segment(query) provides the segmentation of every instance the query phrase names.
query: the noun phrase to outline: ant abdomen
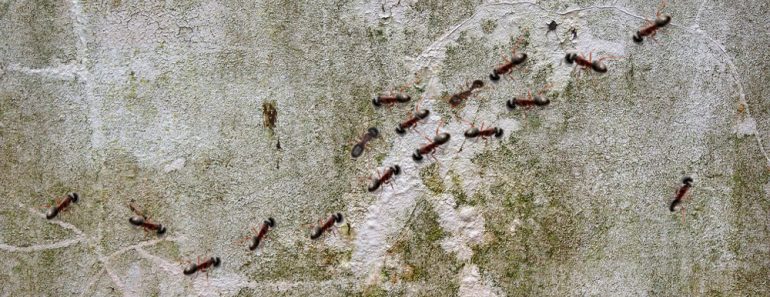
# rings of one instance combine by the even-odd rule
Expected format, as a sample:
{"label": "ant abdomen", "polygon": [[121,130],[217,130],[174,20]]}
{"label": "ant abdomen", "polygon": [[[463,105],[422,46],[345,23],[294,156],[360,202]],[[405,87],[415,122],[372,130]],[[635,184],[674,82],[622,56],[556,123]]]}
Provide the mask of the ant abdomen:
{"label": "ant abdomen", "polygon": [[450,139],[450,135],[447,133],[440,133],[434,137],[434,143],[441,145],[449,141]]}
{"label": "ant abdomen", "polygon": [[672,17],[668,15],[662,15],[658,17],[657,17],[655,21],[655,25],[658,27],[663,27],[670,23]]}
{"label": "ant abdomen", "polygon": [[354,146],[351,152],[351,156],[353,157],[357,157],[361,156],[364,150],[364,145],[360,143],[359,143],[355,145]]}
{"label": "ant abdomen", "polygon": [[129,222],[133,225],[137,226],[141,226],[144,224],[145,220],[140,216],[134,216],[129,218]]}
{"label": "ant abdomen", "polygon": [[262,238],[258,237],[254,236],[252,240],[252,244],[249,246],[249,250],[253,251],[256,250],[260,243],[261,239]]}
{"label": "ant abdomen", "polygon": [[674,199],[670,205],[670,212],[672,212],[676,211],[676,207],[680,204],[681,200],[679,199]]}
{"label": "ant abdomen", "polygon": [[382,182],[378,179],[374,179],[373,178],[372,183],[368,188],[368,191],[371,192],[372,192],[376,190],[380,187],[381,183]]}
{"label": "ant abdomen", "polygon": [[46,213],[46,219],[51,219],[58,215],[59,209],[56,207],[51,207]]}
{"label": "ant abdomen", "polygon": [[600,61],[597,60],[592,62],[591,66],[593,70],[600,73],[604,73],[607,72],[607,67]]}
{"label": "ant abdomen", "polygon": [[191,265],[184,269],[183,274],[188,275],[194,274],[198,269],[198,265],[194,264],[189,264]]}
{"label": "ant abdomen", "polygon": [[315,227],[314,228],[312,233],[310,236],[311,239],[314,240],[319,238],[324,232],[325,231],[321,228],[317,226]]}
{"label": "ant abdomen", "polygon": [[537,95],[534,97],[534,101],[535,105],[540,106],[545,106],[549,104],[550,102],[550,100],[549,99],[542,96]]}
{"label": "ant abdomen", "polygon": [[474,127],[465,131],[464,136],[467,138],[472,138],[476,137],[480,134],[480,130],[478,128]]}
{"label": "ant abdomen", "polygon": [[471,88],[474,89],[480,88],[484,86],[484,84],[482,80],[474,80],[472,83]]}

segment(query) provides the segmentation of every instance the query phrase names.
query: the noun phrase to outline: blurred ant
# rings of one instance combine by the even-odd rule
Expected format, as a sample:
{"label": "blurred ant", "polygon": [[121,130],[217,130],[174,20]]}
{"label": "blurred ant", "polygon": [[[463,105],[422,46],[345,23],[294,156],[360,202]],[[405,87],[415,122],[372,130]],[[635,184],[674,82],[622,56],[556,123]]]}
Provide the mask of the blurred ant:
{"label": "blurred ant", "polygon": [[692,187],[693,179],[688,176],[682,179],[683,184],[679,189],[674,199],[671,203],[669,209],[672,212],[676,211],[679,206],[681,206],[681,210],[683,223],[685,222],[685,206],[681,204],[685,198],[685,196],[690,188]]}
{"label": "blurred ant", "polygon": [[379,137],[379,132],[377,128],[371,126],[367,131],[361,138],[361,139],[357,144],[353,146],[351,153],[352,157],[356,158],[362,155],[364,150],[367,143],[373,139]]}
{"label": "blurred ant", "polygon": [[496,138],[500,138],[504,134],[504,130],[498,127],[484,128],[483,123],[480,128],[472,127],[464,132],[464,136],[467,138],[473,138],[480,137],[485,140],[490,137],[494,136]]}
{"label": "blurred ant", "polygon": [[656,14],[656,19],[653,21],[645,19],[647,25],[643,27],[632,36],[633,41],[637,43],[641,43],[643,41],[643,37],[649,36],[653,41],[657,42],[654,37],[659,29],[669,24],[672,18],[670,15],[662,15],[661,12],[665,7],[667,3],[666,0],[663,0],[659,5]]}
{"label": "blurred ant", "polygon": [[219,267],[221,263],[221,259],[218,257],[212,257],[204,262],[200,263],[200,259],[198,256],[197,264],[190,263],[192,264],[183,270],[183,274],[188,275],[194,274],[198,271],[205,272],[211,267]]}
{"label": "blurred ant", "polygon": [[430,154],[435,159],[435,150],[440,146],[446,143],[450,140],[450,136],[447,132],[438,134],[434,137],[432,141],[426,137],[430,142],[427,144],[415,150],[412,157],[416,162],[423,160],[423,155]]}
{"label": "blurred ant", "polygon": [[[505,63],[492,70],[494,72],[488,76],[494,82],[499,80],[501,74],[511,74],[513,67],[524,63],[527,58],[527,53],[516,53],[516,50],[521,42],[524,40],[523,36],[518,38],[516,44],[512,50],[512,56],[510,61],[504,56]],[[549,33],[551,30],[555,30],[557,24],[553,21],[549,26]],[[553,29],[551,29],[552,23],[553,25]]]}
{"label": "blurred ant", "polygon": [[469,89],[453,94],[448,101],[453,108],[458,106],[466,100],[472,95],[473,95],[473,91],[483,87],[484,85],[483,81],[479,80],[474,80],[468,88]]}
{"label": "blurred ant", "polygon": [[531,90],[528,93],[526,98],[514,98],[507,101],[506,100],[506,104],[509,109],[514,109],[518,106],[524,107],[535,106],[547,106],[551,101],[542,94],[550,87],[547,85],[543,88],[537,94],[533,96]]}
{"label": "blurred ant", "polygon": [[379,107],[384,104],[390,106],[391,106],[397,103],[406,103],[411,100],[411,96],[403,91],[407,85],[416,83],[419,79],[419,78],[399,88],[399,93],[395,94],[396,95],[391,94],[379,95],[371,100],[375,107]]}
{"label": "blurred ant", "polygon": [[399,165],[394,165],[389,167],[381,174],[378,171],[378,178],[372,179],[372,184],[368,187],[368,191],[371,192],[376,191],[381,185],[385,184],[389,184],[392,182],[392,178],[396,175],[400,175],[401,169]]}
{"label": "blurred ant", "polygon": [[50,207],[50,208],[46,213],[46,219],[51,219],[57,216],[59,212],[64,210],[72,203],[77,203],[79,196],[77,193],[71,192],[66,195],[63,199],[59,198],[55,198],[55,206]]}
{"label": "blurred ant", "polygon": [[129,221],[132,225],[142,227],[146,231],[150,230],[155,231],[158,235],[162,235],[166,232],[166,228],[161,224],[152,223],[144,213],[139,208],[134,205],[133,201],[129,203],[129,209],[137,215],[129,218]]}
{"label": "blurred ant", "polygon": [[402,135],[406,133],[406,129],[412,128],[416,126],[418,122],[428,117],[430,113],[430,111],[426,109],[423,109],[416,112],[412,117],[408,119],[403,122],[399,123],[395,130],[398,134]]}
{"label": "blurred ant", "polygon": [[319,238],[327,231],[336,223],[340,223],[343,221],[343,217],[341,213],[335,213],[337,214],[332,214],[326,221],[326,222],[321,225],[314,228],[310,236],[311,239],[314,240]]}
{"label": "blurred ant", "polygon": [[588,60],[582,55],[575,53],[568,53],[565,55],[565,59],[568,64],[572,64],[574,62],[576,66],[580,66],[584,69],[591,69],[599,73],[604,73],[608,70],[606,66],[602,61],[606,59],[615,58],[613,57],[606,57],[596,60],[592,60],[592,52],[589,52]]}
{"label": "blurred ant", "polygon": [[[275,220],[271,217],[264,221],[258,232],[252,226],[252,230],[255,235],[251,238],[252,242],[249,246],[249,250],[253,251],[257,249],[262,240],[266,235],[268,231],[275,227]],[[247,237],[243,239],[249,239]]]}

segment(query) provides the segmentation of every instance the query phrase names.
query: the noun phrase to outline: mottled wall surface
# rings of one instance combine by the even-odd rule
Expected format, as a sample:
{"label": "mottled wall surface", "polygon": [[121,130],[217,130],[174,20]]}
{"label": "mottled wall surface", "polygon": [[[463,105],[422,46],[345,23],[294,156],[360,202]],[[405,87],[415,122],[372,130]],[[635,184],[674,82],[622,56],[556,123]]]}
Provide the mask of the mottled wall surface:
{"label": "mottled wall surface", "polygon": [[[754,296],[770,294],[770,161],[764,147],[770,145],[770,67],[769,1],[673,1],[664,11],[674,19],[655,39],[633,44],[630,35],[655,15],[656,1],[540,1],[536,2],[411,0],[351,1],[0,1],[0,258],[0,296],[182,296],[349,296],[534,296],[553,295]],[[609,72],[598,74],[573,68],[562,59],[568,49],[605,57]],[[169,230],[162,238],[129,225],[131,199]],[[529,59],[498,83],[489,82],[488,74],[516,44]],[[416,164],[410,154],[438,129],[453,135],[449,143],[433,157]],[[667,208],[685,174],[695,179],[685,221]],[[543,108],[507,110],[505,100],[544,88],[552,104]],[[431,117],[403,137],[393,130],[420,99],[419,107],[431,109]],[[53,220],[44,219],[44,205],[72,190],[80,193],[80,201]],[[337,211],[346,218],[336,231],[312,242],[307,236],[311,225]],[[271,216],[278,223],[256,252],[238,241]],[[223,264],[205,274],[183,276],[184,261],[212,255],[220,256]],[[369,194],[366,179],[394,163],[403,169],[391,185]],[[505,129],[502,138],[462,141],[468,121]],[[446,98],[475,79],[483,79],[487,85],[457,109],[449,107]],[[406,105],[374,108],[371,98],[403,87],[414,99]],[[372,125],[382,132],[359,159],[350,158],[351,146]],[[546,34],[546,22],[560,23],[555,32]]]}

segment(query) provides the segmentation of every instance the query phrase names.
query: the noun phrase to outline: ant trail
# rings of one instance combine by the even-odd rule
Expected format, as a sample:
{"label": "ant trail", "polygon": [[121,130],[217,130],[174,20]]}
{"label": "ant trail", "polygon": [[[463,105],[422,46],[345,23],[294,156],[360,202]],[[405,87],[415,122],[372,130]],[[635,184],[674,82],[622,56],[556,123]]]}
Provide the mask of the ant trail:
{"label": "ant trail", "polygon": [[38,76],[54,80],[72,81],[78,78],[79,76],[78,72],[81,71],[78,65],[72,64],[66,64],[54,67],[34,68],[25,67],[17,64],[10,64],[6,69],[9,71],[19,72],[31,76]]}
{"label": "ant trail", "polygon": [[125,253],[131,250],[137,250],[145,247],[149,247],[160,243],[165,241],[174,242],[180,242],[183,240],[178,237],[171,237],[167,238],[163,238],[157,239],[141,242],[137,244],[125,247],[118,250],[106,257],[107,259],[111,259],[115,257]]}
{"label": "ant trail", "polygon": [[177,265],[161,257],[151,254],[142,248],[140,247],[134,248],[140,256],[144,258],[157,264],[162,269],[172,275],[176,276],[180,275],[179,270]]}
{"label": "ant trail", "polygon": [[81,243],[85,238],[80,236],[75,238],[61,241],[55,243],[49,244],[41,244],[23,247],[12,246],[0,243],[0,250],[8,252],[33,252],[49,250],[62,248]]}
{"label": "ant trail", "polygon": [[708,0],[703,0],[699,6],[699,7],[692,25],[690,27],[698,26],[700,21],[700,17],[705,4]]}
{"label": "ant trail", "polygon": [[[86,296],[86,293],[90,291],[89,289],[100,279],[104,271],[104,268],[100,268],[97,273],[96,273],[89,278],[89,280],[86,285],[83,289],[79,296]],[[93,294],[92,294],[88,296],[93,296]]]}

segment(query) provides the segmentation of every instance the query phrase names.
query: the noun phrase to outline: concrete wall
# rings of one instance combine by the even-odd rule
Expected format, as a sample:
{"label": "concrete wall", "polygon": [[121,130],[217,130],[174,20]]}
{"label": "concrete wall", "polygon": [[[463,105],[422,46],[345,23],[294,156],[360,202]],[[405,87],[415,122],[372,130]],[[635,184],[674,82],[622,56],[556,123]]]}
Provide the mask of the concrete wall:
{"label": "concrete wall", "polygon": [[[0,258],[0,296],[155,296],[202,295],[225,296],[386,296],[506,296],[580,295],[743,296],[770,295],[770,159],[765,151],[770,135],[770,89],[766,87],[770,69],[768,1],[674,1],[664,11],[674,19],[653,41],[635,44],[630,36],[655,14],[656,1],[545,1],[531,2],[415,0],[345,1],[38,1],[0,1]],[[449,143],[433,157],[416,164],[409,155],[438,128],[453,135]],[[607,74],[578,70],[564,63],[564,53],[572,49],[606,59]],[[169,230],[162,238],[129,225],[131,199]],[[496,84],[486,77],[515,44],[529,59]],[[504,101],[545,87],[550,106],[507,111]],[[685,220],[667,209],[685,174],[695,178]],[[468,121],[505,129],[503,138],[474,141],[462,139]],[[70,191],[80,193],[80,201],[51,221],[44,218],[44,205]],[[392,185],[369,194],[366,179],[394,163],[403,169]],[[346,217],[335,232],[313,242],[308,237],[309,229],[334,211]],[[417,102],[432,115],[404,137],[393,131]],[[239,241],[270,216],[278,223],[256,252]],[[212,255],[221,257],[222,265],[204,274],[183,276],[185,261]],[[409,104],[375,109],[373,96],[402,88],[414,98]],[[445,99],[478,78],[487,84],[461,107],[451,108]],[[372,125],[382,133],[357,160],[350,157],[351,145]],[[547,35],[546,24],[554,19],[560,26]]]}

